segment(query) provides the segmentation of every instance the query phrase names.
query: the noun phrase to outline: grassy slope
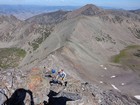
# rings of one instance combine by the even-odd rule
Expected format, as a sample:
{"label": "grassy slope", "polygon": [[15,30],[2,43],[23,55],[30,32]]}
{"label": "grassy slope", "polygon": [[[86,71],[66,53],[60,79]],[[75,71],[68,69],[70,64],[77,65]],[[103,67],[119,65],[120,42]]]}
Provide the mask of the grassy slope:
{"label": "grassy slope", "polygon": [[25,57],[26,53],[27,52],[22,49],[16,48],[1,48],[0,51],[0,67],[3,68],[8,68],[13,67],[11,68],[18,66],[18,65],[23,58]]}
{"label": "grassy slope", "polygon": [[113,62],[118,63],[120,63],[124,65],[128,66],[132,69],[135,70],[139,70],[140,68],[140,64],[139,66],[140,62],[140,45],[131,45],[133,46],[129,46],[122,50],[121,50],[119,54],[113,57]]}
{"label": "grassy slope", "polygon": [[42,32],[42,36],[34,40],[33,42],[27,44],[31,45],[34,51],[38,48],[39,48],[39,46],[51,33],[51,29],[46,29],[44,30],[46,31]]}

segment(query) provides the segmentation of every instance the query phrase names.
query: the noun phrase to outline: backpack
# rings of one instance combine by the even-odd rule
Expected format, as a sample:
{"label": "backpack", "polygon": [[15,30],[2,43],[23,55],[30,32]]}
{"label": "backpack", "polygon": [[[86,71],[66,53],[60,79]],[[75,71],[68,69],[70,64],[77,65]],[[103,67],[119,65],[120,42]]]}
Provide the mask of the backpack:
{"label": "backpack", "polygon": [[53,69],[51,71],[52,74],[56,73],[56,71],[57,70]]}

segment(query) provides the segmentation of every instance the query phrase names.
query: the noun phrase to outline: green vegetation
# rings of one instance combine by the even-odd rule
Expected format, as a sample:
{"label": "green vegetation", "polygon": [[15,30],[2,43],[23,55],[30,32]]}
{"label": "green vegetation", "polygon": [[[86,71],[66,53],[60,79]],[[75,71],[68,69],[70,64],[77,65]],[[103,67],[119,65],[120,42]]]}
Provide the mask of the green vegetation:
{"label": "green vegetation", "polygon": [[113,40],[111,36],[108,34],[103,33],[101,36],[95,37],[95,38],[99,43],[99,41],[108,42],[115,44],[116,44],[115,40]]}
{"label": "green vegetation", "polygon": [[39,47],[39,44],[34,42],[33,41],[31,45],[34,51]]}
{"label": "green vegetation", "polygon": [[136,38],[140,39],[140,29],[138,28],[134,28],[128,27],[128,28],[131,32]]}
{"label": "green vegetation", "polygon": [[135,49],[140,47],[140,45],[129,45],[131,46],[127,46],[126,49]]}
{"label": "green vegetation", "polygon": [[119,63],[130,68],[135,71],[140,71],[140,45],[131,45],[133,46],[129,46],[122,50],[121,50],[119,54],[113,57],[113,62],[115,63]]}
{"label": "green vegetation", "polygon": [[136,36],[139,40],[140,38],[140,29],[136,29]]}
{"label": "green vegetation", "polygon": [[[140,46],[138,45],[130,45],[132,46],[127,46],[125,49],[121,50],[119,54],[115,56],[114,55],[113,62],[118,63],[120,63],[122,59],[128,58],[129,57],[133,57],[131,56],[138,54],[136,52],[139,47],[140,49]],[[132,53],[133,53],[133,54],[132,55]]]}
{"label": "green vegetation", "polygon": [[39,48],[39,46],[51,33],[52,32],[47,29],[41,33],[42,35],[43,36],[36,38],[38,39],[33,40],[33,42],[28,42],[29,45],[31,45],[34,51],[38,48]]}
{"label": "green vegetation", "polygon": [[97,37],[96,37],[94,38],[98,41],[103,41],[105,39]]}
{"label": "green vegetation", "polygon": [[4,69],[9,68],[17,67],[21,60],[25,57],[26,53],[26,51],[22,49],[16,48],[0,48],[0,67],[2,68],[6,68]]}
{"label": "green vegetation", "polygon": [[123,19],[119,16],[115,16],[114,18],[118,23],[122,23]]}
{"label": "green vegetation", "polygon": [[120,62],[120,59],[125,57],[126,55],[126,49],[125,49],[121,51],[120,52],[120,53],[114,57],[113,62],[118,63]]}

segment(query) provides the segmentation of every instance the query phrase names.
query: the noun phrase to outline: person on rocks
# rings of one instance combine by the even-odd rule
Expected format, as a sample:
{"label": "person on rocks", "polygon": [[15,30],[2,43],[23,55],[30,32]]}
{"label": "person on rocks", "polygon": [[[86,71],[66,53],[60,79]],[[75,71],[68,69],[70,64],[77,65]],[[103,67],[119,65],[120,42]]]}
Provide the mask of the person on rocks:
{"label": "person on rocks", "polygon": [[60,80],[62,83],[63,86],[64,82],[64,81],[66,77],[66,74],[62,68],[58,73],[56,78],[58,82]]}

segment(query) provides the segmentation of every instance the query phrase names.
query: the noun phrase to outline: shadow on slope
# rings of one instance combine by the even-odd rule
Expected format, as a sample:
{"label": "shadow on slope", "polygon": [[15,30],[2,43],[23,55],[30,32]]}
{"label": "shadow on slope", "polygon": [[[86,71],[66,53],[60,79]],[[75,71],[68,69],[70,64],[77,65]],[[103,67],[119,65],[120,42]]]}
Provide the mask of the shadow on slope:
{"label": "shadow on slope", "polygon": [[64,96],[60,97],[53,97],[59,94],[51,90],[49,94],[48,95],[49,98],[48,103],[44,102],[44,105],[66,105],[67,100],[68,101],[72,101],[73,100],[66,97],[62,97]]}
{"label": "shadow on slope", "polygon": [[66,102],[69,101],[74,101],[82,99],[80,98],[82,97],[78,94],[74,93],[64,92],[62,89],[61,91],[57,93],[52,90],[51,89],[48,95],[47,96],[49,97],[48,104],[45,100],[44,103],[44,105],[66,105]]}
{"label": "shadow on slope", "polygon": [[31,91],[30,90],[26,90],[22,88],[21,88],[19,89],[18,89],[14,92],[10,98],[5,101],[2,105],[25,105],[24,101],[26,96],[26,94],[27,92],[30,96],[31,101],[30,99],[30,105],[34,105],[33,96]]}

